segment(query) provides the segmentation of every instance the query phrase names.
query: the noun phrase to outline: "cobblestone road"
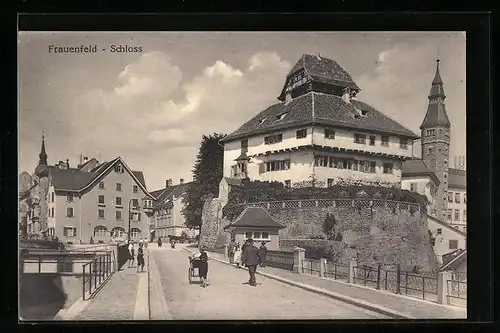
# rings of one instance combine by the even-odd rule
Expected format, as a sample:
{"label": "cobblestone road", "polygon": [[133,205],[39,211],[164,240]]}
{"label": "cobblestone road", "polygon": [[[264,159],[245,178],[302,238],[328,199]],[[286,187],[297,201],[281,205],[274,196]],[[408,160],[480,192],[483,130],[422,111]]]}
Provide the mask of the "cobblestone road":
{"label": "cobblestone road", "polygon": [[201,288],[199,284],[188,285],[188,270],[189,264],[188,253],[180,249],[173,250],[166,248],[157,249],[152,247],[150,251],[151,259],[155,261],[160,277],[162,292],[173,320],[239,320],[243,319],[258,320],[283,319],[383,319],[382,315],[365,310],[270,279],[257,275],[258,287],[248,286],[248,272],[216,261],[209,261],[208,281],[210,285],[206,288]]}

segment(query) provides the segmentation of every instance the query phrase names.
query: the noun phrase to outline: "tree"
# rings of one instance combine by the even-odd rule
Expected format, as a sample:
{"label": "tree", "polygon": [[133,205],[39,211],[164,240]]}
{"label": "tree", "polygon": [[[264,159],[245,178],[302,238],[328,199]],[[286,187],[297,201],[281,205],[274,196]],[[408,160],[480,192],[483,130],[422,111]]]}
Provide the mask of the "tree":
{"label": "tree", "polygon": [[337,223],[334,215],[329,213],[328,212],[323,223],[323,232],[327,235],[327,239],[330,240],[336,240],[336,233],[335,229],[336,223]]}
{"label": "tree", "polygon": [[217,197],[219,184],[223,176],[223,157],[224,149],[219,143],[226,135],[215,133],[209,136],[203,135],[200,147],[195,164],[192,171],[193,175],[193,183],[189,187],[182,199],[184,206],[182,212],[185,217],[185,225],[192,229],[198,229],[201,233],[202,213],[204,201],[208,196]]}

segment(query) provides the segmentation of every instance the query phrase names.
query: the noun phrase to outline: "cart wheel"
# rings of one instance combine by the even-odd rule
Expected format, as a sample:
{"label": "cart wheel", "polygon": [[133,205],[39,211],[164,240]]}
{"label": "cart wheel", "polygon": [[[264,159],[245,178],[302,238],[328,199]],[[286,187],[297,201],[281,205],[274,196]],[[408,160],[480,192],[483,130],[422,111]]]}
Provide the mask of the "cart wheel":
{"label": "cart wheel", "polygon": [[192,274],[191,269],[188,269],[188,278],[189,284],[192,284],[191,276]]}

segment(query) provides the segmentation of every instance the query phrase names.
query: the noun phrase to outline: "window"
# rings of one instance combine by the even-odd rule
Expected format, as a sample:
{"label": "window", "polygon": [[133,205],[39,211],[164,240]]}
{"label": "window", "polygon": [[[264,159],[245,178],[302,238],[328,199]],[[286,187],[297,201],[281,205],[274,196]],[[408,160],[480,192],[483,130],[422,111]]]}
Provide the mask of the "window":
{"label": "window", "polygon": [[428,147],[427,152],[428,155],[432,154],[433,150],[433,147]]}
{"label": "window", "polygon": [[246,140],[241,140],[241,152],[247,152],[248,150],[248,139],[244,139]]}
{"label": "window", "polygon": [[121,164],[117,164],[115,167],[115,172],[119,173],[123,173],[123,169]]}
{"label": "window", "polygon": [[389,145],[389,136],[381,136],[381,146],[386,147],[390,146]]}
{"label": "window", "polygon": [[290,189],[291,187],[291,180],[285,180],[285,188],[286,188]]}
{"label": "window", "polygon": [[116,200],[115,205],[118,206],[122,206],[122,198],[120,197],[116,197]]}
{"label": "window", "polygon": [[354,143],[361,144],[366,144],[366,135],[360,134],[354,134]]}
{"label": "window", "polygon": [[404,150],[408,149],[408,146],[407,139],[403,138],[400,138],[400,149],[404,149]]}
{"label": "window", "polygon": [[138,186],[137,185],[133,185],[133,192],[136,193],[138,192]]}
{"label": "window", "polygon": [[467,209],[464,209],[463,212],[463,221],[466,221],[466,215],[467,217],[466,210]]}
{"label": "window", "polygon": [[137,212],[131,212],[129,216],[130,220],[134,222],[140,222],[141,220],[141,214]]}
{"label": "window", "polygon": [[460,210],[456,209],[454,211],[454,219],[455,221],[459,221],[459,211]]}
{"label": "window", "polygon": [[104,189],[105,187],[104,186],[104,182],[102,181],[100,182],[99,183],[98,189],[99,188],[100,189]]}
{"label": "window", "polygon": [[274,121],[279,121],[284,119],[287,114],[288,113],[283,113],[281,114],[280,114],[276,116],[276,120]]}
{"label": "window", "polygon": [[105,217],[104,210],[102,209],[98,209],[98,218],[104,219]]}
{"label": "window", "polygon": [[467,228],[465,225],[463,228],[463,232],[466,233],[467,232]]}
{"label": "window", "polygon": [[259,232],[254,232],[253,237],[255,239],[260,239],[261,237],[261,233]]}
{"label": "window", "polygon": [[104,237],[107,236],[108,231],[106,227],[104,226],[96,226],[94,229],[94,236]]}
{"label": "window", "polygon": [[458,247],[458,240],[449,240],[449,249],[452,250],[457,249]]}
{"label": "window", "polygon": [[370,139],[370,144],[371,146],[375,146],[376,137],[374,136],[370,136],[369,141]]}
{"label": "window", "polygon": [[438,235],[442,234],[442,229],[440,228],[437,229],[437,233]]}
{"label": "window", "polygon": [[98,204],[103,205],[104,205],[105,201],[104,195],[99,195],[98,198]]}
{"label": "window", "polygon": [[116,191],[122,191],[121,183],[116,183]]}
{"label": "window", "polygon": [[252,232],[245,232],[245,238],[247,239],[252,238]]}
{"label": "window", "polygon": [[328,187],[332,187],[334,183],[334,179],[332,178],[328,178],[327,181],[327,185]]}
{"label": "window", "polygon": [[257,125],[260,125],[268,118],[264,118],[259,120]]}
{"label": "window", "polygon": [[300,139],[308,137],[307,136],[307,129],[300,129],[302,130],[297,130],[296,133],[296,139]]}
{"label": "window", "polygon": [[267,232],[262,232],[262,234],[261,238],[264,239],[269,239],[270,237],[269,238],[269,233]]}
{"label": "window", "polygon": [[111,235],[114,237],[122,237],[122,239],[125,235],[125,229],[120,227],[114,227],[111,231]]}
{"label": "window", "polygon": [[54,202],[54,192],[52,192],[51,195],[51,202]]}
{"label": "window", "polygon": [[334,130],[325,128],[324,131],[324,135],[325,139],[335,139],[335,132]]}
{"label": "window", "polygon": [[51,210],[51,216],[54,217],[54,207],[52,207]]}
{"label": "window", "polygon": [[391,163],[384,163],[383,166],[383,173],[386,174],[392,174],[393,172],[393,164]]}
{"label": "window", "polygon": [[455,203],[459,203],[461,202],[460,193],[455,193]]}
{"label": "window", "polygon": [[73,195],[72,193],[68,193],[67,196],[67,202],[72,202],[73,200]]}
{"label": "window", "polygon": [[132,206],[134,209],[138,209],[139,207],[139,203],[138,199],[132,199]]}
{"label": "window", "polygon": [[365,172],[368,173],[375,173],[376,166],[376,162],[372,161],[359,161],[360,165],[360,167],[359,171]]}
{"label": "window", "polygon": [[331,164],[330,162],[330,167],[332,167],[333,160],[333,158],[328,157],[330,156],[316,155],[315,158],[315,166],[329,167],[329,161],[332,162]]}
{"label": "window", "polygon": [[141,230],[137,228],[132,228],[130,229],[131,237],[132,238],[139,238],[141,235]]}
{"label": "window", "polygon": [[448,202],[453,202],[453,193],[452,192],[448,192]]}
{"label": "window", "polygon": [[452,220],[452,209],[448,209],[447,214],[447,218],[448,220]]}
{"label": "window", "polygon": [[410,191],[415,192],[417,191],[417,183],[411,183],[410,186]]}
{"label": "window", "polygon": [[282,142],[283,135],[281,134],[277,134],[275,135],[271,135],[264,138],[264,142],[266,145],[273,144],[277,143]]}
{"label": "window", "polygon": [[63,230],[63,235],[67,237],[76,237],[77,235],[77,229],[73,227],[64,227]]}
{"label": "window", "polygon": [[283,160],[279,161],[273,161],[265,162],[266,164],[266,170],[267,172],[272,171],[289,170],[290,168],[290,160]]}
{"label": "window", "polygon": [[466,193],[465,192],[463,196],[464,202],[465,203],[467,203],[466,197]]}
{"label": "window", "polygon": [[67,215],[65,216],[70,217],[74,217],[73,213],[74,215],[73,209],[72,207],[68,207],[67,210]]}
{"label": "window", "polygon": [[122,213],[123,212],[119,211],[114,212],[116,213],[116,220],[122,220]]}

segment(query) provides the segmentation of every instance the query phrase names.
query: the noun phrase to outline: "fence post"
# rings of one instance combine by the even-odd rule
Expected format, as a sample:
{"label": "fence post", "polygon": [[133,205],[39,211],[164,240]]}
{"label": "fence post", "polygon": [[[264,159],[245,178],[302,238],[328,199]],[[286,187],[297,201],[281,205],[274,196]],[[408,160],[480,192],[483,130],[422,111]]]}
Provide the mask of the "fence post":
{"label": "fence post", "polygon": [[447,286],[448,284],[447,280],[451,280],[451,272],[449,271],[444,271],[438,273],[437,287],[438,295],[437,299],[439,304],[443,304],[448,305],[448,290]]}
{"label": "fence post", "polygon": [[327,259],[323,258],[320,258],[320,277],[324,277],[326,276],[325,271],[326,273],[326,269]]}
{"label": "fence post", "polygon": [[400,264],[397,264],[396,271],[396,294],[400,294],[400,274],[401,276]]}
{"label": "fence post", "polygon": [[85,277],[86,273],[85,264],[83,264],[82,267],[82,287],[83,285],[82,290],[83,288],[82,293],[82,299],[85,300],[85,282],[86,284]]}
{"label": "fence post", "polygon": [[379,290],[380,288],[380,282],[381,278],[380,280],[381,270],[381,265],[382,264],[378,263],[377,268],[377,284],[376,289]]}
{"label": "fence post", "polygon": [[224,249],[224,257],[227,258],[229,257],[228,250],[228,244],[225,244]]}
{"label": "fence post", "polygon": [[293,272],[298,274],[302,274],[302,263],[304,259],[305,261],[305,249],[298,247],[294,247],[294,251]]}
{"label": "fence post", "polygon": [[337,265],[338,264],[334,263],[334,279],[337,279]]}
{"label": "fence post", "polygon": [[405,272],[405,294],[407,294],[408,288],[408,272]]}
{"label": "fence post", "polygon": [[93,272],[94,274],[94,288],[97,289],[97,258],[94,258],[94,262],[93,260],[94,266]]}
{"label": "fence post", "polygon": [[349,262],[348,273],[348,282],[350,283],[354,283],[355,272],[355,268],[357,265],[357,264],[356,260],[352,260]]}
{"label": "fence post", "polygon": [[38,269],[38,274],[41,274],[41,255],[39,255],[38,258],[38,265],[39,271]]}
{"label": "fence post", "polygon": [[89,294],[91,293],[92,289],[92,263],[93,262],[89,263],[89,274],[88,278],[89,282]]}

